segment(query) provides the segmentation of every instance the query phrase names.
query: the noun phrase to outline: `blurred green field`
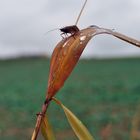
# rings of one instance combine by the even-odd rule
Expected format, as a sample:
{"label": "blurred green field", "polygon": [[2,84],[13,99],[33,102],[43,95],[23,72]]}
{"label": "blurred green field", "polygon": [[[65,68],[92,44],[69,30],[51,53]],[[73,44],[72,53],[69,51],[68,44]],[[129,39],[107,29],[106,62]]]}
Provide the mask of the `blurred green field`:
{"label": "blurred green field", "polygon": [[[140,106],[140,58],[134,58],[134,59],[100,60],[81,60],[78,64],[73,72],[69,78],[66,82],[62,90],[57,94],[57,98],[63,102],[67,107],[73,111],[88,128],[97,140],[105,140],[106,135],[110,135],[109,136],[108,140],[127,140],[130,138],[132,125],[132,120],[135,113],[139,111],[138,109]],[[49,66],[49,59],[39,58],[41,59],[22,59],[14,60],[0,61],[0,140],[30,140],[30,139],[36,119],[36,113],[38,113],[44,100],[47,85]],[[75,140],[77,139],[74,135],[69,125],[66,120],[63,112],[56,104],[52,102],[50,106],[48,111],[49,117],[55,131],[58,140]],[[41,136],[39,140],[42,140]]]}

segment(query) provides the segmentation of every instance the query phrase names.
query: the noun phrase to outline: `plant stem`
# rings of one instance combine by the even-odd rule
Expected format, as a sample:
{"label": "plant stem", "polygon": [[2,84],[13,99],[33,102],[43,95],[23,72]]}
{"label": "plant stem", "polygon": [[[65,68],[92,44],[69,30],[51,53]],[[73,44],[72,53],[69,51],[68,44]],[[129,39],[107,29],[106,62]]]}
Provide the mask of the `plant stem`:
{"label": "plant stem", "polygon": [[85,0],[84,4],[80,12],[76,21],[75,25],[77,25],[81,15],[84,9],[87,2],[87,0]]}
{"label": "plant stem", "polygon": [[37,139],[41,125],[41,124],[46,112],[51,100],[51,98],[49,101],[47,98],[42,106],[42,111],[41,112],[37,114],[37,118],[35,128],[33,133],[32,136],[31,140],[37,140]]}

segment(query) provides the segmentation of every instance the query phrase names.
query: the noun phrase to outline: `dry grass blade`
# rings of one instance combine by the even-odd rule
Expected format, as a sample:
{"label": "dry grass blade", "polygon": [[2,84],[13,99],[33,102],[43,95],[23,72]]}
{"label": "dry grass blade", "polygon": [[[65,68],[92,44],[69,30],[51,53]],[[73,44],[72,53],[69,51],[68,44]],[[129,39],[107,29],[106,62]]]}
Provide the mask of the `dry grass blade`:
{"label": "dry grass blade", "polygon": [[79,139],[80,140],[94,140],[92,136],[89,132],[88,130],[78,118],[65,106],[59,101],[55,98],[53,98],[56,103],[61,106],[64,111],[69,123],[71,126],[74,132]]}
{"label": "dry grass blade", "polygon": [[116,32],[112,32],[112,35],[120,39],[129,43],[138,47],[140,47],[140,41],[134,39],[120,33]]}
{"label": "dry grass blade", "polygon": [[79,59],[84,49],[88,42],[91,38],[91,36],[87,36],[86,38],[86,34],[81,35],[79,31],[75,36],[71,36],[59,42],[55,48],[51,58],[50,71],[49,75],[48,88],[48,97],[46,98],[50,98],[53,97],[56,93],[63,85],[65,81],[68,77],[72,71]]}
{"label": "dry grass blade", "polygon": [[113,31],[113,30],[102,28],[96,26],[92,26],[94,27],[91,27],[85,29],[83,31],[89,30],[89,28],[90,28],[90,32],[91,30],[90,34],[94,36],[94,35],[101,34],[109,34],[115,36],[113,37],[117,37],[117,38],[129,43],[138,47],[140,47],[140,41],[133,38],[127,36],[118,32]]}
{"label": "dry grass blade", "polygon": [[36,134],[35,130],[34,130],[32,135],[31,140],[35,140]]}
{"label": "dry grass blade", "polygon": [[[35,128],[32,135],[31,140],[36,140],[37,138],[37,137],[39,130],[37,132],[38,126],[38,122],[42,122],[41,121],[42,119],[43,118],[39,115],[37,120]],[[40,123],[40,124],[41,124],[42,123]]]}
{"label": "dry grass blade", "polygon": [[49,79],[48,83],[48,87],[47,98],[49,99],[53,97],[56,93],[63,85],[65,81],[69,76],[73,69],[77,63],[83,51],[90,39],[96,35],[101,34],[109,34],[114,36],[122,40],[134,45],[138,47],[140,47],[140,41],[136,40],[117,32],[115,32],[109,29],[102,28],[95,26],[91,26],[82,30],[81,30],[74,35],[64,39],[57,44],[52,55],[50,69]]}
{"label": "dry grass blade", "polygon": [[118,32],[116,32],[112,30],[101,28],[103,29],[107,32],[105,33],[108,33],[124,41],[129,43],[138,47],[140,47],[140,41],[137,40],[122,34]]}
{"label": "dry grass blade", "polygon": [[51,126],[48,120],[48,118],[46,115],[43,119],[41,126],[41,131],[43,136],[45,140],[55,140],[55,137]]}
{"label": "dry grass blade", "polygon": [[87,2],[87,0],[85,0],[84,4],[80,12],[76,21],[75,25],[77,25],[81,15],[84,9]]}

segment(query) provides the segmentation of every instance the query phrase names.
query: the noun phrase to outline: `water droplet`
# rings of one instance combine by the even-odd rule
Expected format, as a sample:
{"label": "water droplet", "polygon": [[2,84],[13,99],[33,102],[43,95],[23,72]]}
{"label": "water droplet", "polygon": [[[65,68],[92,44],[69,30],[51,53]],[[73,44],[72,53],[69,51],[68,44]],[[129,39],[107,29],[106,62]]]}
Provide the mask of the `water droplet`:
{"label": "water droplet", "polygon": [[66,41],[63,46],[64,48],[67,44],[67,43]]}
{"label": "water droplet", "polygon": [[138,43],[135,44],[139,46],[140,44],[140,43],[136,42]]}
{"label": "water droplet", "polygon": [[80,39],[82,41],[84,41],[86,38],[86,36],[81,36]]}

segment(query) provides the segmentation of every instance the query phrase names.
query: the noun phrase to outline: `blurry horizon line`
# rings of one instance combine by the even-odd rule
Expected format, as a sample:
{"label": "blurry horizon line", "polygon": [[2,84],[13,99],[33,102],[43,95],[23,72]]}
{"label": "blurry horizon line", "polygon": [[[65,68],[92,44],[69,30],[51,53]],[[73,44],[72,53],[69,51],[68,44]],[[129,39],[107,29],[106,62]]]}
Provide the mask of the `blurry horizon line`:
{"label": "blurry horizon line", "polygon": [[[123,55],[125,54],[120,55],[116,54],[108,55],[109,54],[105,55],[102,56],[100,55],[84,56],[80,56],[82,57],[80,59],[84,60],[93,59],[100,59],[98,60],[102,59],[100,60],[105,59],[131,59],[140,58],[140,54],[131,54]],[[51,57],[51,55],[44,54],[40,53],[42,54],[37,53],[39,54],[22,54],[18,55],[20,54],[14,55],[16,54],[12,55],[4,56],[0,56],[0,61],[3,60],[8,60],[19,59],[26,58],[24,59],[29,58],[46,58],[50,59]]]}

